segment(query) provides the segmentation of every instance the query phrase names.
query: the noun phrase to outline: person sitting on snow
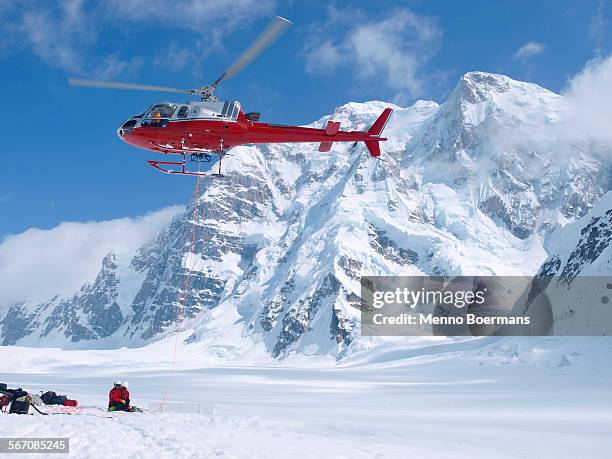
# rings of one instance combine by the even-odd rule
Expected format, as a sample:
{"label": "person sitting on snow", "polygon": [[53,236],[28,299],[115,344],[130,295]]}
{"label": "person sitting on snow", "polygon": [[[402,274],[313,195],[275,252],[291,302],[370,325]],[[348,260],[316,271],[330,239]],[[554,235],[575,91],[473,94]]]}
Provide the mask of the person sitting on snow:
{"label": "person sitting on snow", "polygon": [[109,403],[108,407],[109,411],[124,411],[128,412],[131,411],[130,400],[130,395],[128,389],[128,382],[115,381],[114,386],[109,393]]}

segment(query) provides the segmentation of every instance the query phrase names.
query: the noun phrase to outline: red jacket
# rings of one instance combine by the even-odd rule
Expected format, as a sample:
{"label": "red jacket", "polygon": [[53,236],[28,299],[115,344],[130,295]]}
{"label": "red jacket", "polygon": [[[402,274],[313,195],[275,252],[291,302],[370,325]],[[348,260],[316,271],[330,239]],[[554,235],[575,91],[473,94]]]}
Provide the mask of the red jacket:
{"label": "red jacket", "polygon": [[130,397],[129,390],[124,387],[118,386],[112,388],[109,394],[109,401],[114,402],[123,403],[129,401]]}

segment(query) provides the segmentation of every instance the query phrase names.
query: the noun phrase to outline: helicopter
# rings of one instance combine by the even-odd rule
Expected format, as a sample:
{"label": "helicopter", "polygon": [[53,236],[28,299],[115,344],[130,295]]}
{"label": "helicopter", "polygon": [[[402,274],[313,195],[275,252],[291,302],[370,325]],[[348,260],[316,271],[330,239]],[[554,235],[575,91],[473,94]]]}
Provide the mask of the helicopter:
{"label": "helicopter", "polygon": [[[329,120],[324,129],[285,125],[260,122],[260,112],[244,112],[239,101],[221,101],[213,94],[219,84],[235,76],[283,33],[292,23],[288,20],[277,15],[268,26],[248,48],[212,84],[193,89],[185,89],[88,79],[69,78],[68,82],[72,86],[181,93],[199,96],[200,100],[184,103],[163,101],[153,104],[140,114],[131,117],[119,126],[117,134],[121,140],[135,147],[169,155],[181,155],[182,161],[170,161],[148,160],[149,165],[162,172],[169,174],[197,176],[223,176],[221,164],[230,149],[239,145],[310,142],[319,143],[318,152],[329,152],[334,142],[364,142],[371,156],[380,158],[380,142],[388,140],[380,136],[393,110],[387,107],[367,131],[340,131],[340,122]],[[214,155],[219,156],[218,173],[214,174],[189,170],[187,166],[187,156],[193,161],[210,161]]]}

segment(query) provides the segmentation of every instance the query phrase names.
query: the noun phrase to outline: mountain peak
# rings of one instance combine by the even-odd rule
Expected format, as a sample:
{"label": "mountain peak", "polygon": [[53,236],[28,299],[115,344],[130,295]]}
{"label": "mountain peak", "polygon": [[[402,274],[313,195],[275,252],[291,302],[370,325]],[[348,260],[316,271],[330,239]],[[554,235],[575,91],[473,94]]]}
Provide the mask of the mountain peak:
{"label": "mountain peak", "polygon": [[491,73],[481,72],[476,71],[467,73],[462,76],[453,92],[454,97],[470,103],[475,103],[482,102],[490,98],[490,94],[499,94],[510,91],[514,85],[515,81],[505,76]]}
{"label": "mountain peak", "polygon": [[478,71],[471,71],[464,74],[460,79],[463,80],[472,82],[477,83],[481,83],[486,82],[486,83],[506,81],[504,82],[513,82],[515,81],[505,75],[488,72]]}
{"label": "mountain peak", "polygon": [[516,80],[504,75],[478,71],[466,72],[460,79],[457,85],[453,91],[450,98],[456,100],[458,99],[472,104],[486,101],[491,99],[496,95],[502,94],[515,91],[519,94],[532,95],[536,94],[550,96],[557,96],[556,94],[534,83],[523,82]]}

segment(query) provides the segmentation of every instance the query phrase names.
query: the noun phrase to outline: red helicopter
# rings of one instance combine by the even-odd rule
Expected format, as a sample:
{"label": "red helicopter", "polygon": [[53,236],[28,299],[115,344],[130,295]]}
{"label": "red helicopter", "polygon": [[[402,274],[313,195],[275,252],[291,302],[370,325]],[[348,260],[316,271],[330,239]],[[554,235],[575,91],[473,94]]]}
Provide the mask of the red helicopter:
{"label": "red helicopter", "polygon": [[[132,117],[118,128],[117,134],[124,142],[137,147],[167,154],[182,155],[182,162],[149,160],[149,164],[162,172],[170,174],[205,176],[212,175],[221,176],[221,160],[231,148],[241,145],[256,144],[306,142],[320,142],[318,152],[329,152],[334,142],[355,142],[363,141],[373,157],[380,157],[379,142],[388,140],[380,136],[393,110],[389,107],[384,110],[368,131],[341,131],[339,122],[329,121],[324,129],[319,129],[259,122],[260,114],[256,112],[244,113],[238,101],[218,101],[213,92],[221,82],[232,78],[274,41],[292,23],[281,17],[276,17],[264,31],[234,63],[212,84],[196,89],[183,89],[115,82],[69,78],[69,85],[76,86],[185,93],[200,96],[201,100],[187,103],[163,102],[154,104],[141,114]],[[212,155],[219,155],[218,175],[186,170],[187,155],[194,161],[211,161]]]}

